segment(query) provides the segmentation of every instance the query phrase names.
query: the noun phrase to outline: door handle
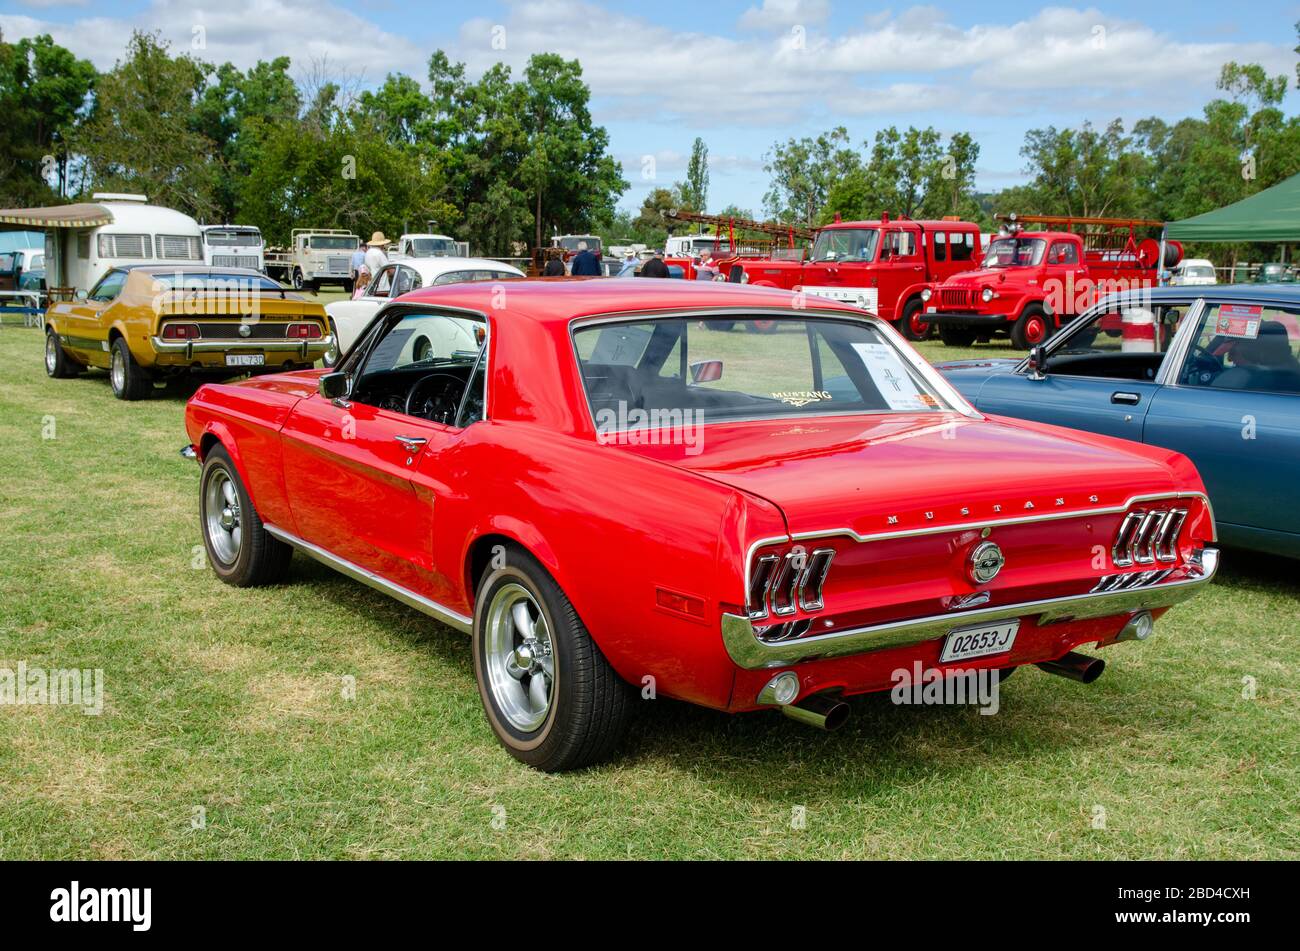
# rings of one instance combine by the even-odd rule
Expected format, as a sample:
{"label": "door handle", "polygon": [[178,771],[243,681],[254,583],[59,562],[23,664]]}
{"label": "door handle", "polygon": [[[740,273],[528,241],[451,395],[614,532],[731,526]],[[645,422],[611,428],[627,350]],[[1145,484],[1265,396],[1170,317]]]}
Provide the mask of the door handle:
{"label": "door handle", "polygon": [[1140,394],[1129,392],[1114,392],[1111,397],[1111,402],[1117,404],[1136,405],[1140,402],[1141,398]]}
{"label": "door handle", "polygon": [[394,437],[409,453],[413,454],[417,452],[427,443],[427,439],[423,437],[417,437],[398,435]]}

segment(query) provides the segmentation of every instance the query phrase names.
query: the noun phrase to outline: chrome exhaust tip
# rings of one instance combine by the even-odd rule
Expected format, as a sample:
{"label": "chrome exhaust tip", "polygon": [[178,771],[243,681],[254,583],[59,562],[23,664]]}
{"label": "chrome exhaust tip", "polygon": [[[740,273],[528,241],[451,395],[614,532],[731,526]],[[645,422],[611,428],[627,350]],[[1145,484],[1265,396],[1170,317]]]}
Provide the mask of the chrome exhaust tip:
{"label": "chrome exhaust tip", "polygon": [[1141,641],[1147,639],[1154,631],[1154,620],[1150,611],[1141,611],[1134,614],[1115,638],[1117,642],[1136,640]]}
{"label": "chrome exhaust tip", "polygon": [[1105,661],[1099,658],[1091,657],[1074,652],[1070,652],[1056,660],[1038,663],[1038,667],[1046,672],[1060,676],[1086,684],[1092,683],[1100,677],[1105,667]]}
{"label": "chrome exhaust tip", "polygon": [[798,704],[781,705],[780,709],[784,715],[796,721],[828,732],[836,730],[846,722],[850,714],[850,708],[846,703],[832,696],[824,694],[814,694]]}

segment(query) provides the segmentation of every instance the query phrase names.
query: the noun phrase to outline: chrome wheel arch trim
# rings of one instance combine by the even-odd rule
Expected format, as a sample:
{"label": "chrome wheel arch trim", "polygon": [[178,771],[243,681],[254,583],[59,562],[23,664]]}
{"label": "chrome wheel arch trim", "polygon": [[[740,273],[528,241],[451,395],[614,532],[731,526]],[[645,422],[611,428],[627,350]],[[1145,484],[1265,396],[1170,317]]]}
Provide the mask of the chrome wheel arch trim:
{"label": "chrome wheel arch trim", "polygon": [[1198,573],[1176,581],[1115,591],[1103,591],[920,618],[839,631],[787,641],[764,642],[757,637],[751,619],[730,613],[722,614],[721,631],[725,648],[734,663],[745,670],[792,665],[803,661],[852,655],[911,645],[944,636],[956,629],[974,623],[989,623],[1016,618],[1037,617],[1040,624],[1127,614],[1172,606],[1193,596],[1216,576],[1220,555],[1216,548],[1203,548],[1199,565],[1188,563]]}
{"label": "chrome wheel arch trim", "polygon": [[373,572],[270,524],[264,524],[265,530],[275,538],[349,577],[365,584],[463,633],[471,633],[473,619],[395,583]]}

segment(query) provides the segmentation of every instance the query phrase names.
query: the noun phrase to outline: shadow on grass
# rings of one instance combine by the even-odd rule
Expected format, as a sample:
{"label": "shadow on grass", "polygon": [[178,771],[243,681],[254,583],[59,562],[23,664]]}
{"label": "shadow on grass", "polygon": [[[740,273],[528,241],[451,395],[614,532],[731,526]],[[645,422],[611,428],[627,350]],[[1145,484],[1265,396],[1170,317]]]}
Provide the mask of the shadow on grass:
{"label": "shadow on grass", "polygon": [[[1098,753],[1118,735],[1166,730],[1183,694],[1177,683],[1146,679],[1139,682],[1114,675],[1097,685],[1083,686],[1026,668],[1001,686],[999,714],[984,717],[974,707],[894,705],[887,691],[847,698],[853,713],[845,727],[834,733],[824,733],[784,718],[776,711],[731,715],[668,699],[639,703],[628,738],[612,762],[593,767],[588,776],[632,768],[685,773],[729,795],[812,804],[889,794],[911,784],[947,778],[963,782],[972,770],[1058,758],[1059,751]],[[293,583],[313,588],[312,597],[364,617],[464,674],[468,685],[473,679],[469,638],[305,557],[297,556],[292,569]]]}

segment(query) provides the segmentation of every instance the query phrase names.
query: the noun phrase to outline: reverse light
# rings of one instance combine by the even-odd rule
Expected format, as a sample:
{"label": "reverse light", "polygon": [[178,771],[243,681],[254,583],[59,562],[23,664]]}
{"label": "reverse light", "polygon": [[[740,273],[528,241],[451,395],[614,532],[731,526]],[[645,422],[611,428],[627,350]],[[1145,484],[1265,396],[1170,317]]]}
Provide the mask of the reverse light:
{"label": "reverse light", "polygon": [[171,323],[164,326],[162,330],[162,339],[173,340],[193,340],[201,337],[201,332],[198,324],[188,323]]}
{"label": "reverse light", "polygon": [[761,704],[772,704],[784,706],[790,704],[797,698],[799,691],[799,680],[797,675],[792,671],[787,670],[774,676],[763,688],[758,695],[757,702]]}
{"label": "reverse light", "polygon": [[990,287],[984,287],[981,293],[981,298],[983,302],[988,303],[996,296],[996,292]]}
{"label": "reverse light", "polygon": [[313,339],[320,338],[322,335],[320,326],[313,323],[296,323],[288,325],[286,329],[286,338],[291,339]]}

